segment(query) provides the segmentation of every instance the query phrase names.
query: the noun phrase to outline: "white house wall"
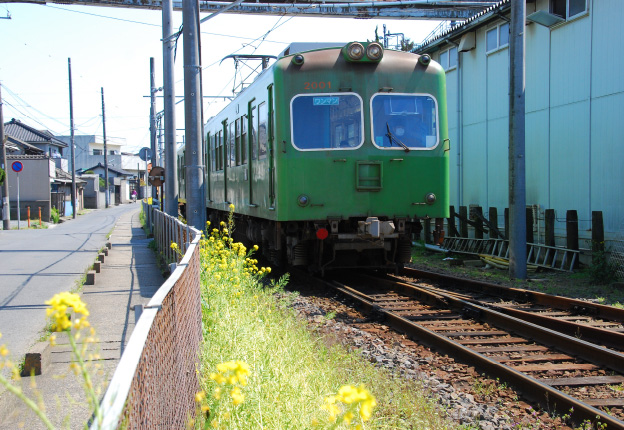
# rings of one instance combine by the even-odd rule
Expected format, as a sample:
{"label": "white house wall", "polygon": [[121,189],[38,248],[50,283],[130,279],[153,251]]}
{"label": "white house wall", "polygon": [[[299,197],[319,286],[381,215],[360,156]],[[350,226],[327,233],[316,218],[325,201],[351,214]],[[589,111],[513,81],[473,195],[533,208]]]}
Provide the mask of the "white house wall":
{"label": "white house wall", "polygon": [[[624,8],[621,0],[590,0],[590,13],[549,29],[534,23],[526,26],[526,205],[539,205],[541,209],[555,208],[557,219],[564,219],[566,210],[578,210],[580,235],[588,237],[592,211],[603,211],[606,236],[614,238],[624,234],[624,202],[622,198],[624,146],[624,79],[621,74],[624,69]],[[476,49],[459,54],[459,67],[447,71],[449,130],[451,141],[451,202],[454,206],[477,204],[485,208],[498,207],[500,215],[508,203],[509,48],[503,48],[486,55],[486,30],[506,21],[495,18],[476,29]],[[537,9],[548,10],[548,1],[537,0]],[[442,43],[433,58],[439,58],[439,52],[453,45]],[[533,4],[527,4],[527,14],[533,13]],[[564,229],[563,223],[557,223],[557,229]],[[451,40],[460,40],[451,34]]]}

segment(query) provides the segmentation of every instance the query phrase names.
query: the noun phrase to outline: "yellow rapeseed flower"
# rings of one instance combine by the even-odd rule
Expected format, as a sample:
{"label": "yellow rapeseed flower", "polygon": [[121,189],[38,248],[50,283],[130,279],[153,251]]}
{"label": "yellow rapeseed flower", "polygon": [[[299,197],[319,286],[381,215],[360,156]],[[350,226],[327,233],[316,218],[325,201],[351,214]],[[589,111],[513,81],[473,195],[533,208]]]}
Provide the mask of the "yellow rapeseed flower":
{"label": "yellow rapeseed flower", "polygon": [[229,208],[232,212],[235,208],[235,205],[234,204],[231,204],[230,203]]}
{"label": "yellow rapeseed flower", "polygon": [[241,392],[240,388],[239,387],[235,387],[231,390],[230,394],[234,405],[238,405],[242,403],[244,400],[244,396]]}
{"label": "yellow rapeseed flower", "polygon": [[196,403],[200,403],[204,400],[206,396],[204,391],[200,391],[196,393],[195,397],[195,401]]}
{"label": "yellow rapeseed flower", "polygon": [[[52,316],[53,320],[53,326],[55,331],[63,331],[71,327],[71,323],[67,314],[68,308],[72,308],[76,314],[81,314],[85,317],[89,315],[86,305],[81,300],[78,294],[64,292],[55,295],[45,303],[51,307],[46,310],[47,316]],[[88,326],[87,320],[78,318],[76,321],[76,326],[78,329]]]}

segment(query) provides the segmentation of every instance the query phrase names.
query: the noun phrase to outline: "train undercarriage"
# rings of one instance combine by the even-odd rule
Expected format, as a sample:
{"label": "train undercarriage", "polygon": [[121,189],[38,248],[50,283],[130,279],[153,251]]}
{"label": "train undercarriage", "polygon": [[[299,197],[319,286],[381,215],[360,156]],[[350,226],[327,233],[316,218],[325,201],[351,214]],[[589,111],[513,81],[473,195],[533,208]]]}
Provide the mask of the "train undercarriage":
{"label": "train undercarriage", "polygon": [[[397,218],[393,219],[369,217],[343,219],[331,218],[326,220],[277,222],[234,213],[234,239],[250,246],[254,244],[258,245],[263,255],[273,264],[305,267],[310,271],[323,273],[327,270],[342,268],[372,268],[396,271],[411,261],[412,240],[419,237],[422,227],[419,219]],[[219,211],[209,211],[208,218],[212,225],[217,225],[222,221],[227,221],[228,213]],[[438,236],[443,235],[437,227]],[[441,223],[436,223],[441,229]]]}

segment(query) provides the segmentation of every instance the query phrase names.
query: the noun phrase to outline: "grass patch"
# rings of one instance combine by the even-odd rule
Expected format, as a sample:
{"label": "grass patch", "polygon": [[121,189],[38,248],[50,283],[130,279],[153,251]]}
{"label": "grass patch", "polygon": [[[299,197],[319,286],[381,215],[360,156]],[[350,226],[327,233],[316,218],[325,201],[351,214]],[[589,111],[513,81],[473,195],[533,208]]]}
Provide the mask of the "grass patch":
{"label": "grass patch", "polygon": [[[476,258],[476,256],[429,251],[423,247],[414,247],[412,253],[412,266],[419,269],[445,273],[453,276],[470,278],[506,286],[531,290],[556,295],[590,300],[602,304],[623,307],[624,299],[624,289],[614,283],[597,283],[595,273],[596,267],[584,267],[574,272],[545,270],[529,274],[529,280],[520,280],[510,279],[508,272],[504,270],[464,266],[451,266],[443,259],[450,256],[457,259]],[[611,282],[612,278],[608,277],[602,282]]]}
{"label": "grass patch", "polygon": [[[340,345],[329,346],[319,337],[311,333],[304,322],[298,320],[288,306],[289,296],[280,294],[288,278],[269,282],[266,278],[271,269],[259,268],[251,252],[231,239],[232,223],[223,224],[201,241],[203,341],[199,367],[202,392],[198,397],[200,414],[196,417],[195,427],[250,429],[270,428],[276,429],[345,428],[391,429],[425,428],[438,429],[457,428],[414,382],[408,382],[374,366]],[[346,386],[370,392],[375,398],[376,406],[368,420],[365,403],[341,403],[335,395]],[[234,366],[237,361],[249,366],[245,384],[219,376],[224,363]],[[348,425],[344,421],[344,417],[352,419]]]}

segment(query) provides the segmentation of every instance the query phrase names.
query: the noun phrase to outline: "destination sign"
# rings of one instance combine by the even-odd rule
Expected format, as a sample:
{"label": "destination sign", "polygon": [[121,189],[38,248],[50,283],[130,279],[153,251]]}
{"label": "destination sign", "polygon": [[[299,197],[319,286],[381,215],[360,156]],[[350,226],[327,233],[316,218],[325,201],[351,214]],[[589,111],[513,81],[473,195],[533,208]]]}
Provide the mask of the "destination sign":
{"label": "destination sign", "polygon": [[339,105],[339,97],[314,97],[313,100],[313,105],[316,106],[323,106],[327,105],[328,106]]}

